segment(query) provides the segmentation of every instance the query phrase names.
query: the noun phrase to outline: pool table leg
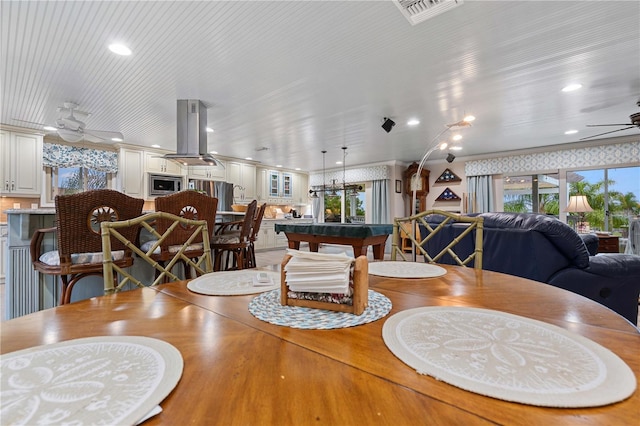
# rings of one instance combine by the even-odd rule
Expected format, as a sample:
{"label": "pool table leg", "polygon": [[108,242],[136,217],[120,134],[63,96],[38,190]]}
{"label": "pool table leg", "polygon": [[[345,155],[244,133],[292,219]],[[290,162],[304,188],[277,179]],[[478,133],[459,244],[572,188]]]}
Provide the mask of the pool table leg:
{"label": "pool table leg", "polygon": [[319,248],[319,243],[315,242],[309,242],[309,250],[312,252],[318,252]]}
{"label": "pool table leg", "polygon": [[384,254],[385,244],[378,244],[372,246],[374,259],[379,260],[383,260],[384,258]]}
{"label": "pool table leg", "polygon": [[288,248],[292,249],[299,250],[300,245],[300,241],[296,241],[288,240]]}

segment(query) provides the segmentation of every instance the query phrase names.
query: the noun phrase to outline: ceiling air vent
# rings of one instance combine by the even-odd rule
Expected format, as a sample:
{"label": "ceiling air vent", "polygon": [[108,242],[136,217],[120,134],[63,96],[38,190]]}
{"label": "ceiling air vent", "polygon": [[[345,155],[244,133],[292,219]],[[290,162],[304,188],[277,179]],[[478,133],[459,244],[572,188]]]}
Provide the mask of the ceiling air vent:
{"label": "ceiling air vent", "polygon": [[450,10],[462,4],[464,0],[395,0],[394,2],[399,9],[412,25],[415,25],[426,20],[434,17],[440,14]]}

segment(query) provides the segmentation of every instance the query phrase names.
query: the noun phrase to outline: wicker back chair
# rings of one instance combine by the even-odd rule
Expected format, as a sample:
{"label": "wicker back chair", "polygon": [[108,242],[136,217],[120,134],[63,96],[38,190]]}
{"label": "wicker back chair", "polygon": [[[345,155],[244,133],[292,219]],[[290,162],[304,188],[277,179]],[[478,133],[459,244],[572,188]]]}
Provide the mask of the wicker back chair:
{"label": "wicker back chair", "polygon": [[[155,211],[168,213],[191,220],[205,220],[211,236],[215,226],[218,199],[192,190],[186,190],[155,199]],[[150,257],[163,264],[173,258],[175,254],[193,234],[193,228],[181,224],[162,241],[160,245]],[[196,235],[184,253],[187,258],[194,259],[198,258],[204,254],[203,235]],[[162,235],[174,224],[173,220],[161,217],[157,221],[155,225],[158,234]],[[191,269],[186,267],[186,262],[179,261],[183,264],[186,279],[191,279]],[[141,247],[145,253],[151,245],[155,244],[156,240],[146,242]]]}
{"label": "wicker back chair", "polygon": [[253,200],[247,207],[243,220],[234,222],[226,223],[216,229],[216,233],[211,240],[211,248],[213,252],[214,262],[214,271],[228,270],[233,269],[244,269],[248,268],[247,256],[250,243],[250,238],[257,207],[257,201]]}
{"label": "wicker back chair", "polygon": [[[122,289],[127,283],[132,283],[141,288],[146,285],[130,273],[124,270],[113,260],[112,251],[114,241],[125,246],[132,251],[141,259],[147,262],[159,272],[151,285],[156,285],[164,281],[175,281],[181,279],[170,271],[177,262],[184,262],[189,270],[193,268],[198,276],[213,270],[210,249],[209,232],[206,220],[194,220],[164,212],[153,212],[130,220],[101,223],[101,227],[104,276],[105,294],[111,294]],[[150,246],[146,252],[137,247],[137,242],[126,237],[126,231],[132,228],[144,229],[155,237],[155,243]],[[180,239],[184,238],[182,244],[171,246],[177,249],[172,251],[171,258],[166,265],[155,260],[155,250],[167,241],[176,240],[175,234],[180,235]],[[189,251],[196,240],[202,241],[202,254],[196,258],[192,257],[193,253]],[[162,234],[158,230],[158,223],[163,223],[163,227],[167,225]],[[123,277],[121,281],[116,281],[114,271]],[[185,237],[185,228],[189,235]]]}
{"label": "wicker back chair", "polygon": [[[34,269],[44,274],[59,275],[62,283],[60,304],[70,303],[72,290],[80,279],[93,275],[101,276],[103,272],[102,243],[100,232],[100,223],[104,221],[128,220],[141,215],[144,201],[111,189],[100,189],[69,195],[55,196],[56,227],[36,230],[31,239],[30,253]],[[132,251],[121,243],[113,240],[113,262],[123,268],[133,265]],[[54,232],[57,242],[57,250],[43,252],[43,243],[45,236]],[[138,233],[137,227],[121,231],[131,240],[135,240]]]}
{"label": "wicker back chair", "polygon": [[[399,218],[394,219],[391,260],[397,260],[398,253],[403,260],[408,260],[404,252],[401,241],[401,236],[409,241],[409,247],[413,246],[416,252],[423,255],[426,261],[434,264],[446,254],[450,255],[459,266],[466,266],[473,260],[475,269],[482,269],[483,237],[483,218],[479,216],[475,217],[464,216],[441,210],[428,210],[409,217]],[[448,223],[460,222],[470,224],[457,236],[452,238],[451,242],[437,253],[428,253],[424,246],[439,232],[443,231]],[[475,249],[464,259],[460,259],[454,248],[465,236],[475,230]],[[444,218],[434,229],[426,219],[432,215],[438,215]],[[412,235],[411,229],[419,229],[421,224],[423,227],[425,235]]]}

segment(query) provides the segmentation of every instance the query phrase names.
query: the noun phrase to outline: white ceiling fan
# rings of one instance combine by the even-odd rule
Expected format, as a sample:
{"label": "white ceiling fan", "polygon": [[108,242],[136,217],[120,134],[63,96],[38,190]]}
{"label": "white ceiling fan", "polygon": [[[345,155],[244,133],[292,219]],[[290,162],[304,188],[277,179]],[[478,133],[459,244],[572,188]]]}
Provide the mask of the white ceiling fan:
{"label": "white ceiling fan", "polygon": [[76,114],[84,120],[92,114],[77,109],[78,105],[72,102],[65,102],[62,107],[57,108],[60,115],[53,126],[33,122],[24,120],[14,119],[16,121],[34,124],[42,126],[44,130],[57,133],[59,137],[68,142],[75,143],[84,140],[91,142],[103,142],[108,141],[118,142],[123,141],[123,135],[119,132],[87,129],[85,123],[76,117]]}

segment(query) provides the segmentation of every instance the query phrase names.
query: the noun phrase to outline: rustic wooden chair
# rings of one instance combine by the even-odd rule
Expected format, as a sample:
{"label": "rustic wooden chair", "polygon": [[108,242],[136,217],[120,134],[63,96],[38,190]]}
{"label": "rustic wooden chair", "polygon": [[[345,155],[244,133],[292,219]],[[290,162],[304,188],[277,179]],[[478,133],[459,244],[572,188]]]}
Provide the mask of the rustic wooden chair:
{"label": "rustic wooden chair", "polygon": [[214,271],[237,269],[246,269],[249,265],[247,258],[249,250],[251,232],[257,208],[257,201],[253,200],[248,206],[242,221],[231,222],[224,224],[217,229],[211,240],[211,248],[213,252],[214,264]]}
{"label": "rustic wooden chair", "polygon": [[[215,227],[216,214],[218,199],[192,190],[186,190],[165,196],[157,197],[155,201],[155,211],[168,213],[191,220],[206,220],[210,236]],[[181,224],[171,234],[167,236],[156,250],[150,257],[163,264],[172,259],[177,251],[183,246],[185,242],[192,234],[192,229]],[[191,259],[199,258],[204,252],[203,238],[199,235],[192,240],[192,244],[187,248],[184,254]],[[173,221],[161,217],[156,223],[156,230],[161,236],[173,225]],[[140,248],[145,252],[158,240],[151,240],[143,243]],[[192,278],[191,269],[186,267],[186,263],[179,261],[183,266],[186,280]]]}
{"label": "rustic wooden chair", "polygon": [[249,244],[247,258],[248,268],[256,268],[255,243],[258,238],[261,225],[267,205],[267,203],[264,203],[257,209],[252,226],[251,233],[249,239]]}
{"label": "rustic wooden chair", "polygon": [[[102,241],[100,233],[100,223],[107,221],[129,220],[141,215],[144,201],[111,189],[100,189],[69,195],[55,196],[56,227],[36,230],[31,239],[30,252],[34,269],[44,274],[59,275],[62,283],[60,298],[60,304],[70,303],[73,288],[79,280],[88,276],[101,276],[103,272]],[[126,268],[132,266],[134,260],[130,249],[116,241],[112,241],[112,262],[120,268]],[[47,235],[56,235],[56,250],[44,251]],[[137,236],[137,227],[121,230],[128,239],[135,240]]]}
{"label": "rustic wooden chair", "polygon": [[[391,260],[397,260],[398,253],[403,260],[408,260],[400,240],[403,229],[409,230],[413,227],[419,229],[421,225],[425,236],[416,236],[409,232],[403,233],[415,249],[417,254],[422,254],[427,262],[436,263],[446,254],[450,255],[459,266],[466,266],[473,260],[475,269],[482,269],[483,235],[483,218],[479,216],[474,217],[464,216],[441,210],[427,210],[412,216],[394,219]],[[448,224],[457,222],[468,224],[460,234],[452,238],[450,242],[435,255],[428,253],[425,247],[430,240],[439,232],[443,232]],[[461,259],[456,253],[454,248],[463,238],[475,230],[475,240],[474,249],[465,259]],[[435,228],[428,222],[428,218],[433,215],[439,215],[442,219]]]}
{"label": "rustic wooden chair", "polygon": [[[115,240],[136,254],[159,272],[151,285],[156,285],[164,281],[176,281],[181,279],[171,272],[177,262],[184,262],[188,268],[192,268],[200,275],[211,272],[212,268],[208,225],[206,220],[194,220],[164,212],[153,212],[127,221],[103,222],[101,225],[104,277],[105,294],[111,294],[120,290],[128,283],[132,283],[139,287],[146,286],[143,282],[117,265],[112,259],[112,241]],[[181,239],[185,237],[184,229],[189,229],[189,235],[179,247],[173,253],[171,259],[167,259],[167,263],[157,261],[154,255],[157,249],[167,240],[171,240],[173,234],[179,234]],[[155,237],[155,243],[144,252],[137,246],[137,242],[128,238],[122,230],[143,228]],[[190,248],[196,240],[201,240],[203,244],[202,255],[196,258],[191,258]],[[168,225],[161,235],[156,228],[159,221]],[[114,277],[114,271],[124,278],[117,282]]]}

